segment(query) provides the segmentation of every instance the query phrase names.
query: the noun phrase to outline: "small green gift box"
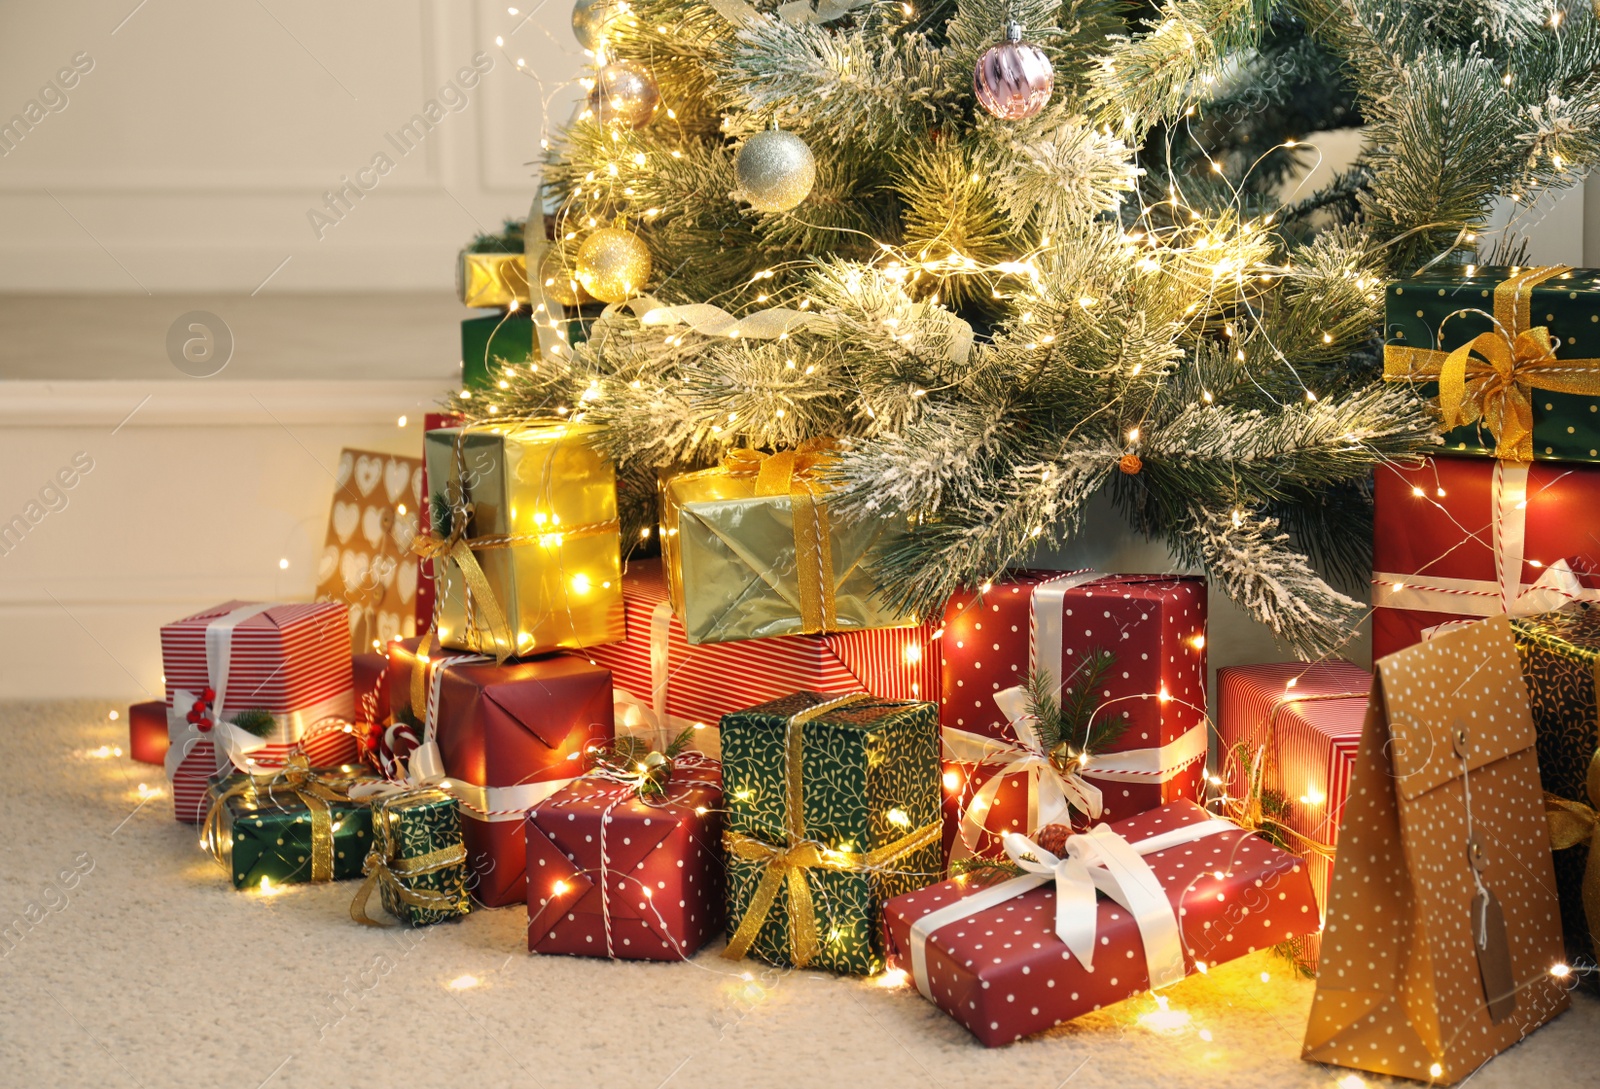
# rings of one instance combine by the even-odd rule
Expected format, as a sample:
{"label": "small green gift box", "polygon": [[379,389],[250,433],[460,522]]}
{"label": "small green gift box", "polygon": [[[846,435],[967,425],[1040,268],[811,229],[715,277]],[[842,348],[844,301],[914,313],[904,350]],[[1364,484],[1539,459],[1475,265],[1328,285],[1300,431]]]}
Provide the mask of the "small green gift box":
{"label": "small green gift box", "polygon": [[367,914],[366,906],[374,886],[378,889],[383,909],[393,917],[414,926],[427,925],[470,913],[471,903],[467,888],[467,864],[457,799],[440,789],[424,787],[406,789],[373,798],[371,815],[373,843],[365,864],[367,876],[352,905],[351,914],[358,922],[381,926]]}
{"label": "small green gift box", "polygon": [[736,960],[749,953],[773,964],[817,967],[864,976],[883,969],[881,907],[889,898],[923,887],[940,878],[940,751],[937,709],[932,703],[888,701],[865,695],[840,696],[803,692],[721,717],[721,730],[727,848],[730,940],[724,955]]}
{"label": "small green gift box", "polygon": [[1600,461],[1600,270],[1552,266],[1534,268],[1466,266],[1465,272],[1436,271],[1386,287],[1384,379],[1418,384],[1423,395],[1437,398],[1446,429],[1446,451],[1512,460]]}
{"label": "small green gift box", "polygon": [[348,797],[350,787],[373,779],[355,766],[312,769],[292,764],[275,774],[253,776],[237,773],[211,780],[208,795],[209,809],[203,841],[227,869],[235,888],[269,889],[274,885],[359,878],[372,840],[369,807]]}
{"label": "small green gift box", "polygon": [[[537,361],[541,355],[531,309],[523,305],[514,311],[495,313],[464,319],[461,324],[462,385],[475,389],[493,389],[502,376],[504,367],[526,366]],[[587,339],[591,317],[558,319],[558,337],[572,348]]]}

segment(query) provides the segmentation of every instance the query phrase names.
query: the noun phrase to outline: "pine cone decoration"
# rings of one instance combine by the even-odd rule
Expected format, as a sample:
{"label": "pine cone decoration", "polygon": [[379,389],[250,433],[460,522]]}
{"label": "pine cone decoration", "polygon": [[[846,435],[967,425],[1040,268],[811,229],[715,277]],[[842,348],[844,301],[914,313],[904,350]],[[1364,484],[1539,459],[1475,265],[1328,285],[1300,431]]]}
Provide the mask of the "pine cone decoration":
{"label": "pine cone decoration", "polygon": [[1130,453],[1120,457],[1118,466],[1122,473],[1129,475],[1137,475],[1142,469],[1142,461],[1138,455]]}
{"label": "pine cone decoration", "polygon": [[1067,841],[1074,832],[1068,824],[1054,823],[1040,828],[1033,838],[1039,847],[1058,857],[1063,855]]}

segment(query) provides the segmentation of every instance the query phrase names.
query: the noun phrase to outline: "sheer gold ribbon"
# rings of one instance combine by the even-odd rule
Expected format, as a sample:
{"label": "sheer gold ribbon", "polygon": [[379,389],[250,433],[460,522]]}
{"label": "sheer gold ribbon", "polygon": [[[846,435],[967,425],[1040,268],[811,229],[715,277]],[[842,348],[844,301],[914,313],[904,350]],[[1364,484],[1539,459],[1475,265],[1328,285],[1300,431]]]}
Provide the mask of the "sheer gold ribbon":
{"label": "sheer gold ribbon", "polygon": [[1537,285],[1571,270],[1568,265],[1523,269],[1496,286],[1494,294],[1494,330],[1479,335],[1450,352],[1396,345],[1385,346],[1385,378],[1391,380],[1438,380],[1440,408],[1446,427],[1452,428],[1482,420],[1496,439],[1496,458],[1529,462],[1533,456],[1533,389],[1600,397],[1600,358],[1557,359],[1555,352],[1560,339],[1551,336],[1546,326],[1531,327],[1532,290]]}
{"label": "sheer gold ribbon", "polygon": [[1549,824],[1552,849],[1561,850],[1587,843],[1588,854],[1582,889],[1583,906],[1596,956],[1600,958],[1600,813],[1596,807],[1600,807],[1600,751],[1596,751],[1589,764],[1586,787],[1590,805],[1545,793],[1546,816]]}
{"label": "sheer gold ribbon", "polygon": [[332,881],[334,852],[331,803],[356,804],[348,795],[348,784],[324,778],[311,769],[304,752],[290,753],[286,765],[269,773],[250,775],[214,797],[204,823],[203,840],[216,858],[221,859],[223,839],[222,817],[227,802],[236,797],[247,798],[261,804],[274,804],[291,797],[302,803],[309,812],[311,827],[311,882]]}
{"label": "sheer gold ribbon", "polygon": [[381,886],[387,888],[403,903],[422,910],[454,912],[460,900],[459,895],[412,887],[407,883],[414,878],[466,863],[466,853],[463,843],[457,842],[412,858],[399,858],[394,828],[398,815],[395,811],[400,803],[418,800],[426,801],[448,799],[449,795],[435,788],[418,787],[380,796],[372,804],[373,845],[364,862],[365,878],[350,906],[350,918],[365,925],[383,928],[387,924],[369,917],[368,904],[372,893]]}
{"label": "sheer gold ribbon", "polygon": [[807,871],[818,869],[849,873],[868,873],[891,865],[906,854],[940,840],[941,824],[935,821],[869,852],[836,850],[806,836],[803,806],[802,760],[804,724],[826,713],[874,698],[864,694],[857,694],[819,704],[788,719],[785,761],[786,820],[785,842],[777,843],[732,831],[724,832],[724,845],[733,856],[765,866],[753,897],[722,955],[731,960],[742,960],[762,928],[781,889],[786,891],[791,961],[797,967],[803,967],[816,957],[820,944],[814,902]]}

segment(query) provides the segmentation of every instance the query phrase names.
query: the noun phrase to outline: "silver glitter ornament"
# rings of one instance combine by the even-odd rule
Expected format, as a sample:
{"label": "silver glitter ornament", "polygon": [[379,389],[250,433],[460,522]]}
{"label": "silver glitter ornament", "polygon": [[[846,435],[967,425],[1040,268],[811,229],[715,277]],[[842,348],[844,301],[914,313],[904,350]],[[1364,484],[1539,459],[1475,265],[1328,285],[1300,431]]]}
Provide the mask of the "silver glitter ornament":
{"label": "silver glitter ornament", "polygon": [[795,134],[774,128],[751,136],[736,155],[735,170],[738,191],[732,196],[747,203],[760,212],[781,212],[793,209],[806,199],[813,187],[816,175],[815,159],[807,144]]}
{"label": "silver glitter ornament", "polygon": [[584,49],[594,54],[601,51],[609,24],[620,15],[616,0],[577,0],[572,13],[572,27],[575,38]]}
{"label": "silver glitter ornament", "polygon": [[618,227],[597,229],[587,237],[579,249],[574,262],[577,282],[588,294],[601,301],[609,303],[622,303],[635,296],[649,277],[651,270],[650,252],[644,242],[629,230]]}
{"label": "silver glitter ornament", "polygon": [[1008,25],[1006,41],[990,48],[980,57],[974,72],[973,85],[976,98],[987,112],[1003,120],[1020,120],[1034,116],[1043,110],[1053,93],[1054,76],[1050,60],[1039,47],[1021,41],[1022,31],[1020,24],[1014,22]]}
{"label": "silver glitter ornament", "polygon": [[641,65],[627,61],[615,61],[600,67],[588,104],[601,123],[613,123],[636,129],[648,123],[659,105],[659,91],[653,75]]}

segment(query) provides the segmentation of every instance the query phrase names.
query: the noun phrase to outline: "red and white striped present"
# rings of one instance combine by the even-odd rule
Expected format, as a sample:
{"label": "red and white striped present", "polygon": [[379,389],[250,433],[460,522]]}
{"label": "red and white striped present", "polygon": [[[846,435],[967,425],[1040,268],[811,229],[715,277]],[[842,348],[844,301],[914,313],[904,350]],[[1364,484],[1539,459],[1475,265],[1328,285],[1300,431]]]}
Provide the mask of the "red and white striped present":
{"label": "red and white striped present", "polygon": [[[350,721],[354,710],[347,610],[341,603],[259,604],[232,601],[162,627],[161,635],[169,740],[166,767],[173,790],[176,819],[193,824],[204,820],[209,778],[242,765],[266,768],[281,766],[292,751],[304,751],[314,767],[352,763],[358,752]],[[250,738],[230,722],[242,712],[268,712],[275,720],[273,729],[263,738]],[[205,711],[194,716],[197,701]]]}
{"label": "red and white striped present", "polygon": [[[1285,829],[1284,848],[1305,858],[1319,908],[1324,911],[1342,815],[1368,703],[1372,674],[1345,660],[1316,663],[1276,663],[1220,668],[1218,672],[1218,765],[1228,799],[1249,799],[1252,780],[1284,805],[1274,818]],[[1314,968],[1320,952],[1321,931],[1301,939],[1301,960]]]}
{"label": "red and white striped present", "polygon": [[883,698],[931,700],[939,682],[939,655],[932,621],[913,627],[790,636],[690,645],[682,624],[672,615],[665,575],[658,560],[631,562],[623,580],[627,636],[625,642],[593,647],[583,652],[590,660],[611,670],[617,697],[617,733],[652,734],[666,742],[687,726],[703,727],[694,747],[714,756],[718,751],[716,727],[722,715],[802,691],[836,694],[867,692]]}

